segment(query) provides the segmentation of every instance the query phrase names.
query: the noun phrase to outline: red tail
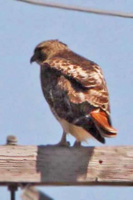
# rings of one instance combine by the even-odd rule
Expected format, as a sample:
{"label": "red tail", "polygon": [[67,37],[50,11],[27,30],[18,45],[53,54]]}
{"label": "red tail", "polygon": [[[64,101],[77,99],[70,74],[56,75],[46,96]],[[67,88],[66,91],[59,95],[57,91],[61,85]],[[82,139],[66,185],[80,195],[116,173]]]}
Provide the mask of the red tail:
{"label": "red tail", "polygon": [[108,115],[103,111],[97,110],[95,111],[93,111],[90,113],[93,120],[97,128],[103,136],[108,137],[115,137],[117,133],[117,130],[113,128],[110,124]]}

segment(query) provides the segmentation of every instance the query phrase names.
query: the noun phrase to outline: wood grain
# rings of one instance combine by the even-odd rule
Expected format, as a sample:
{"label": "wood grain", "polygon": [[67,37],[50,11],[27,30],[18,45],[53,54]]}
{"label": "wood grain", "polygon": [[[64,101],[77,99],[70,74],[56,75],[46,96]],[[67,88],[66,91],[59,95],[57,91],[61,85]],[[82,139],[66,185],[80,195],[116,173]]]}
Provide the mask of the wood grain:
{"label": "wood grain", "polygon": [[124,186],[129,185],[133,185],[133,146],[104,147],[82,147],[78,148],[70,147],[72,148],[58,147],[34,146],[10,146],[6,145],[4,146],[0,146],[0,185],[7,185],[12,183],[21,184],[25,184],[27,183],[35,185],[122,185]]}

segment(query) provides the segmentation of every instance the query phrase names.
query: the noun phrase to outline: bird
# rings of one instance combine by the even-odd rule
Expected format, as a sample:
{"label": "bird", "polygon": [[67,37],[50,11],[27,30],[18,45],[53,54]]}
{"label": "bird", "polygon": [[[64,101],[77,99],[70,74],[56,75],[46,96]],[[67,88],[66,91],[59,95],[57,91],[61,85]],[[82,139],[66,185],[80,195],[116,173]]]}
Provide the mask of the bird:
{"label": "bird", "polygon": [[48,40],[40,43],[35,47],[33,55],[30,60],[31,63],[35,62],[40,65],[40,72],[41,86],[43,94],[53,114],[60,124],[62,126],[63,132],[60,142],[57,144],[60,146],[66,146],[70,145],[66,138],[67,134],[71,134],[75,139],[74,146],[79,147],[83,141],[87,142],[91,138],[95,139],[100,142],[104,144],[106,137],[111,138],[117,136],[117,130],[112,126],[110,114],[110,110],[109,95],[105,79],[102,70],[99,65],[92,61],[81,56],[74,52],[64,43],[58,40]]}

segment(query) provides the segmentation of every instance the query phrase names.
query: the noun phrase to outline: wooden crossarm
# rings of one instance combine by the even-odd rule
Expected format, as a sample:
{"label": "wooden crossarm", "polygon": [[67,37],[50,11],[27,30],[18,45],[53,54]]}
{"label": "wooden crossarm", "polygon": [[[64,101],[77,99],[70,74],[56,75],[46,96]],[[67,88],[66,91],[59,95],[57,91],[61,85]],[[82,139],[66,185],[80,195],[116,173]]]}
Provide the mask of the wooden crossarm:
{"label": "wooden crossarm", "polygon": [[0,146],[0,185],[9,185],[10,183],[14,183],[18,185],[22,184],[43,185],[122,185],[124,186],[133,185],[133,146],[124,146],[110,147],[106,146],[100,147],[82,147],[78,148],[70,147],[72,148],[58,147],[36,146],[10,146],[6,145],[4,146]]}

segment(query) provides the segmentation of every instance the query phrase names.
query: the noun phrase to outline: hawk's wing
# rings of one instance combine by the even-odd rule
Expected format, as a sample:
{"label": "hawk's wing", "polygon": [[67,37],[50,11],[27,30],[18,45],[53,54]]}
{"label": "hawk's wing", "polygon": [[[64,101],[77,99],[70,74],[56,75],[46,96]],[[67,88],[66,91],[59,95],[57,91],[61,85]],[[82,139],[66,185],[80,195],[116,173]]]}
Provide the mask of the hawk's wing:
{"label": "hawk's wing", "polygon": [[78,64],[73,64],[75,63],[71,60],[59,57],[54,57],[48,61],[48,63],[50,66],[50,67],[55,69],[59,71],[66,76],[70,77],[74,79],[80,83],[85,87],[88,88],[92,88],[100,86],[104,84],[104,78],[101,69],[98,65],[94,64],[90,64],[92,63],[88,62],[88,67],[83,67],[82,65]]}
{"label": "hawk's wing", "polygon": [[[74,90],[76,92],[72,92],[72,91],[68,89],[68,93],[69,97],[71,96],[70,100],[74,103],[82,103],[87,101],[92,105],[95,107],[99,107],[107,113],[109,114],[110,111],[109,106],[109,100],[108,93],[105,81],[102,72],[101,68],[97,65],[88,61],[88,66],[81,66],[83,65],[73,63],[71,60],[59,57],[54,57],[47,62],[51,68],[56,69],[56,70],[61,72],[62,75],[70,80],[73,84]],[[74,82],[79,83],[78,87],[75,87],[75,86]],[[66,88],[63,89],[66,90]]]}

